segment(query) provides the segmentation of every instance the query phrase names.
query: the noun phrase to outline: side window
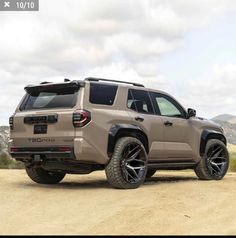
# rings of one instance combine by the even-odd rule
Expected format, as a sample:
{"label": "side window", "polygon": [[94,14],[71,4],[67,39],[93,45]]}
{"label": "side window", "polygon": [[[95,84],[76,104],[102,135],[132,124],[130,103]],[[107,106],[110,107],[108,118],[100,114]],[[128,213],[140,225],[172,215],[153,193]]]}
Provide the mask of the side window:
{"label": "side window", "polygon": [[163,116],[176,117],[185,118],[185,113],[183,108],[175,101],[170,97],[169,96],[151,92],[151,94],[150,92],[154,104],[156,108],[157,113]]}
{"label": "side window", "polygon": [[90,95],[89,99],[90,103],[96,104],[107,105],[113,105],[115,98],[118,86],[114,85],[103,84],[91,83],[90,84]]}
{"label": "side window", "polygon": [[150,98],[150,97],[147,91],[139,90],[137,90],[129,89],[128,96],[127,104],[128,108],[129,108],[138,112],[141,113],[153,114],[154,112]]}
{"label": "side window", "polygon": [[133,97],[130,90],[129,89],[128,94],[127,107],[131,109],[136,111],[136,108]]}

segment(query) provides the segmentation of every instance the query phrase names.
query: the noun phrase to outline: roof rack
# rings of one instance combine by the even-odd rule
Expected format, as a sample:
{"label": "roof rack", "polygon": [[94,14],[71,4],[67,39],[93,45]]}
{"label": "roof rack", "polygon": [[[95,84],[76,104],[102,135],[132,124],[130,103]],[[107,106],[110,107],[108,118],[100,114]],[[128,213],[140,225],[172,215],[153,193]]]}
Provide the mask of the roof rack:
{"label": "roof rack", "polygon": [[43,81],[45,82],[41,82],[40,84],[48,84],[52,82]]}
{"label": "roof rack", "polygon": [[134,86],[142,87],[146,87],[144,85],[137,83],[130,82],[124,81],[114,80],[99,78],[91,77],[85,78],[86,81],[99,81],[112,82],[119,83],[130,84]]}

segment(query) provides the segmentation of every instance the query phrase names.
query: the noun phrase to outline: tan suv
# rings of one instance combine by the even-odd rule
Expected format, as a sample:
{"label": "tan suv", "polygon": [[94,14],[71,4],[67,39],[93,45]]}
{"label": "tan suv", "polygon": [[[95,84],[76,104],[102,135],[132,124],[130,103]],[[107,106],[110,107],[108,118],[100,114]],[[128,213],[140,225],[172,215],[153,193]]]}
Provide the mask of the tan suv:
{"label": "tan suv", "polygon": [[229,163],[229,158],[226,146],[226,139],[222,128],[213,122],[200,118],[195,117],[196,112],[192,109],[185,110],[174,98],[163,92],[146,88],[139,84],[120,81],[94,78],[88,78],[83,81],[72,81],[66,80],[62,83],[52,83],[44,82],[39,85],[30,85],[25,88],[26,94],[17,108],[13,116],[9,119],[11,131],[9,150],[13,158],[24,162],[28,176],[37,183],[52,184],[60,182],[64,177],[66,173],[73,174],[87,174],[96,170],[105,170],[109,183],[116,188],[135,188],[142,184],[146,177],[151,177],[159,169],[194,169],[200,179],[209,180],[213,179],[218,180],[223,178],[227,171]]}

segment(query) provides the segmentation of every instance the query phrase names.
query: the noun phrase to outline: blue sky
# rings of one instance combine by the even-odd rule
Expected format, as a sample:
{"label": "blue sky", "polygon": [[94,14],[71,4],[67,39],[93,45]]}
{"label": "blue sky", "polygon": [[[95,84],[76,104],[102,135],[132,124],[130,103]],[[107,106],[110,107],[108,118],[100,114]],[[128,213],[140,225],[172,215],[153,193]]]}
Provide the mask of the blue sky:
{"label": "blue sky", "polygon": [[40,12],[0,12],[0,79],[0,125],[8,124],[8,118],[14,111],[24,92],[23,87],[28,84],[35,84],[45,81],[61,82],[64,78],[79,79],[90,76],[106,77],[143,83],[148,87],[164,90],[172,94],[186,107],[196,108],[198,115],[208,118],[224,113],[231,113],[236,115],[236,80],[236,0],[230,0],[110,0],[96,0],[92,1],[80,0],[40,0]]}

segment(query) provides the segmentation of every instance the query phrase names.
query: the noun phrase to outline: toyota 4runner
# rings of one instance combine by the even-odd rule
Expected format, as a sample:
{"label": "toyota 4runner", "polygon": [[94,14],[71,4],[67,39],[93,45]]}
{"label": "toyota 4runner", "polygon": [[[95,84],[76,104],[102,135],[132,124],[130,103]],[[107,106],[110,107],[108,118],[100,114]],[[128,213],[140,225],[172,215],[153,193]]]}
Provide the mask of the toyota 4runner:
{"label": "toyota 4runner", "polygon": [[87,174],[96,170],[105,170],[108,181],[114,188],[136,188],[144,182],[145,178],[150,177],[158,170],[165,169],[193,169],[199,178],[205,180],[218,180],[223,178],[227,171],[229,164],[229,158],[223,129],[215,123],[195,116],[196,112],[192,109],[185,110],[173,97],[161,91],[149,89],[140,84],[121,81],[93,78],[88,78],[83,81],[72,81],[66,80],[62,83],[52,83],[44,82],[38,85],[30,85],[25,88],[26,93],[13,115],[9,120],[11,133],[9,144],[9,152],[16,160],[24,162],[27,174],[35,183],[52,184],[60,182],[66,174]]}

